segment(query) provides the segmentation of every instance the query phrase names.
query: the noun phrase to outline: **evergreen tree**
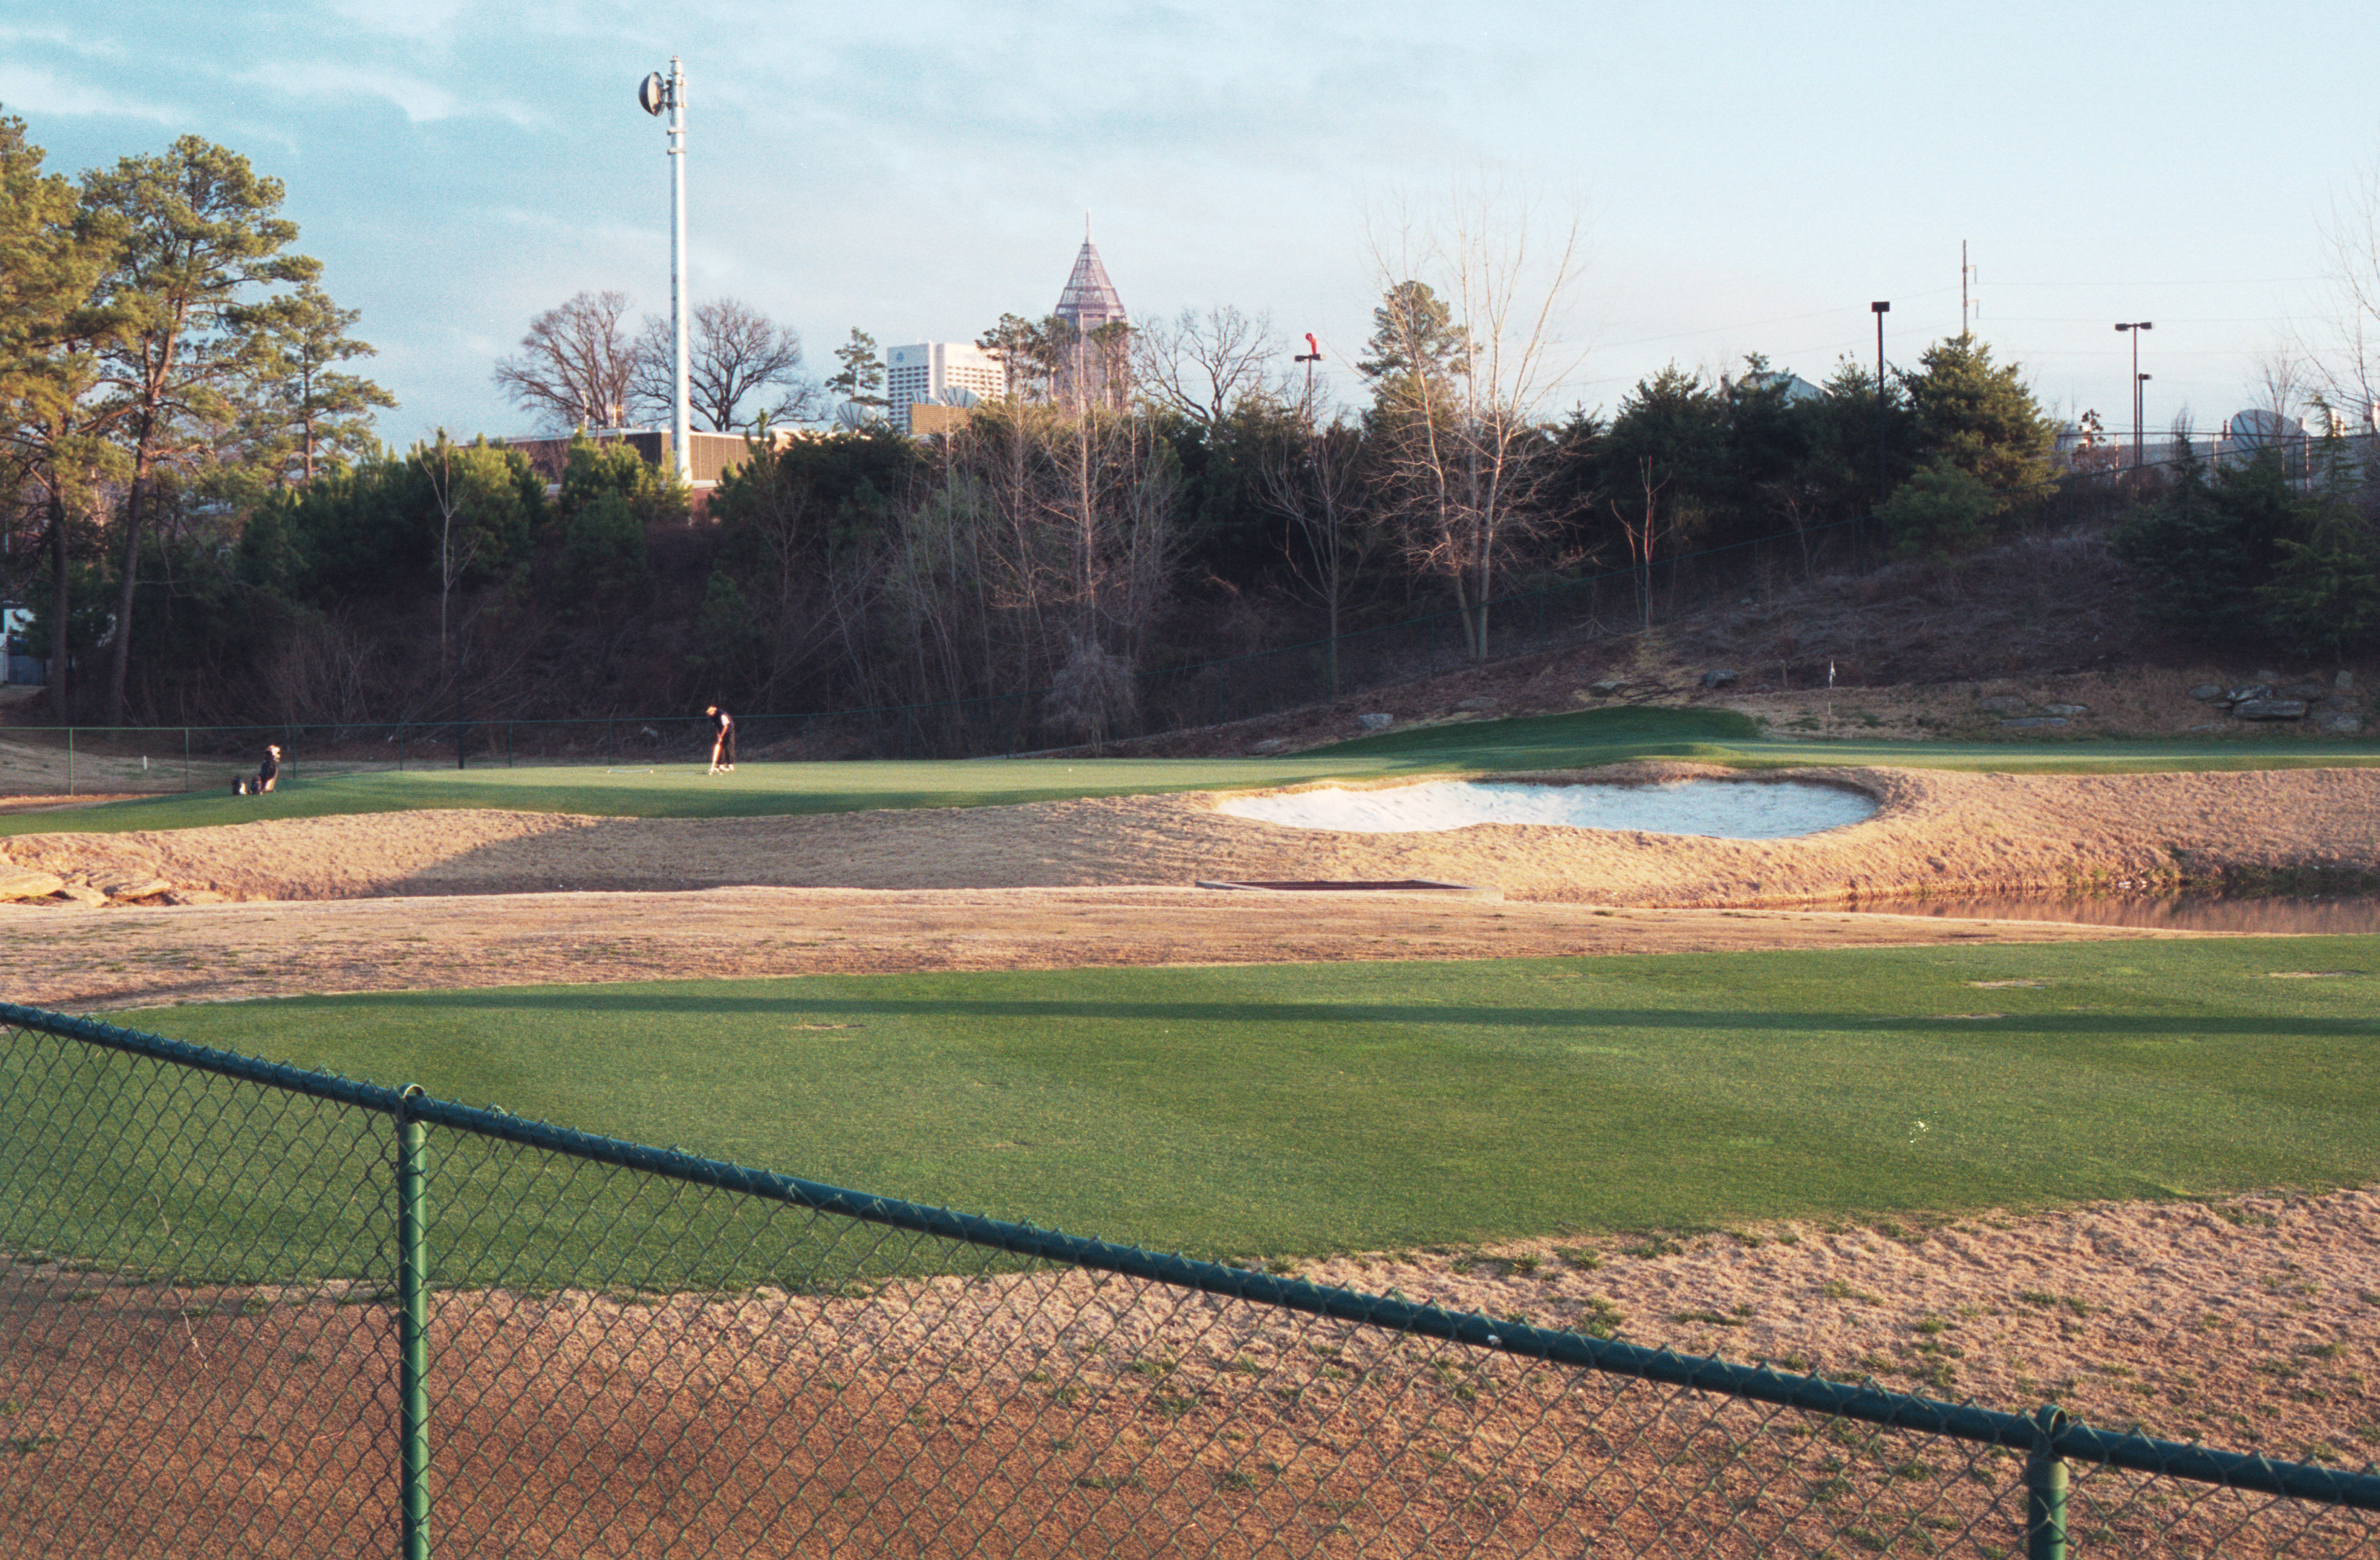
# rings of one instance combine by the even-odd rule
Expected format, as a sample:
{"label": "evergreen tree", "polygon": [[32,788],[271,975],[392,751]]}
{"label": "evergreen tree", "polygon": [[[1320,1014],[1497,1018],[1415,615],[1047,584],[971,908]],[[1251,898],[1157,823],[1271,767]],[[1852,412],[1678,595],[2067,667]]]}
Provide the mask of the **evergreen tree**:
{"label": "evergreen tree", "polygon": [[835,358],[843,367],[824,382],[827,389],[861,407],[882,408],[890,404],[882,393],[886,381],[886,372],[880,348],[872,336],[854,326],[847,342],[835,349]]}
{"label": "evergreen tree", "polygon": [[1969,333],[1936,343],[1921,356],[1922,371],[1903,381],[1915,412],[1920,440],[1929,461],[1946,461],[1979,480],[1996,497],[1996,508],[2003,511],[2048,481],[2055,428],[2022,379],[2019,365],[1994,366],[1989,347]]}
{"label": "evergreen tree", "polygon": [[361,311],[342,309],[316,283],[310,281],[256,310],[256,416],[268,431],[261,453],[277,481],[313,481],[320,459],[326,457],[355,463],[376,450],[373,409],[395,408],[395,398],[371,380],[340,371],[337,366],[353,359],[376,355],[376,347],[345,334],[361,318]]}

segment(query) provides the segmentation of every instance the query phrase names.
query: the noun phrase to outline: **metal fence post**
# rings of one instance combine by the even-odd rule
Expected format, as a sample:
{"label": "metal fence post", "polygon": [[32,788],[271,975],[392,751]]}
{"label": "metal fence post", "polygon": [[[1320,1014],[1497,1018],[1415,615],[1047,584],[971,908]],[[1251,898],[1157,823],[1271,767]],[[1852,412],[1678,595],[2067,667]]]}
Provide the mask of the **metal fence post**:
{"label": "metal fence post", "polygon": [[75,730],[70,725],[67,729],[67,788],[69,797],[75,796],[76,790],[75,752]]}
{"label": "metal fence post", "polygon": [[2056,1406],[2043,1406],[2033,1416],[2036,1431],[2035,1442],[2028,1454],[2024,1469],[2026,1550],[2027,1560],[2065,1560],[2068,1554],[2067,1527],[2068,1465],[2054,1450],[2054,1438],[2067,1427],[2068,1416]]}
{"label": "metal fence post", "polygon": [[[397,1311],[399,1355],[399,1501],[404,1560],[427,1560],[430,1554],[429,1520],[430,1418],[427,1384],[427,1277],[424,1173],[425,1127],[401,1104],[397,1123]],[[423,1096],[424,1090],[417,1083],[403,1090],[403,1103]]]}

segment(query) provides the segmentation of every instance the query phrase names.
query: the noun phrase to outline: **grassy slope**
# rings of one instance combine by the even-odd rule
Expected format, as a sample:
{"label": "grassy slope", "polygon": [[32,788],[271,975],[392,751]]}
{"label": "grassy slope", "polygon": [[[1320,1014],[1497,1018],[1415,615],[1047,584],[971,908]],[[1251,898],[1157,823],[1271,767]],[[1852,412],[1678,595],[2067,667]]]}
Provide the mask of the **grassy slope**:
{"label": "grassy slope", "polygon": [[[2380,1027],[2371,1016],[2372,940],[2340,938],[1415,964],[1010,973],[528,989],[197,1005],[130,1017],[138,1027],[579,1126],[879,1191],[1207,1253],[1304,1252],[1605,1229],[2202,1193],[2264,1186],[2363,1183],[2380,1176]],[[517,1219],[487,1228],[500,1252],[532,1236]],[[2273,970],[2344,969],[2346,978],[2275,980]],[[442,1193],[460,1215],[457,1167]]]}
{"label": "grassy slope", "polygon": [[240,798],[221,791],[135,800],[73,811],[0,816],[0,835],[183,828],[286,818],[447,808],[492,808],[627,817],[730,817],[920,807],[1001,805],[1075,798],[1283,786],[1323,779],[1582,767],[1642,757],[1694,760],[1753,769],[1840,763],[2073,774],[2380,764],[2380,743],[2239,740],[2070,741],[2033,744],[1784,741],[1761,737],[1748,718],[1727,711],[1619,709],[1394,732],[1290,756],[1230,760],[1043,759],[743,765],[734,775],[708,776],[699,764],[628,769],[426,770],[309,779],[298,764],[285,788],[266,798]]}

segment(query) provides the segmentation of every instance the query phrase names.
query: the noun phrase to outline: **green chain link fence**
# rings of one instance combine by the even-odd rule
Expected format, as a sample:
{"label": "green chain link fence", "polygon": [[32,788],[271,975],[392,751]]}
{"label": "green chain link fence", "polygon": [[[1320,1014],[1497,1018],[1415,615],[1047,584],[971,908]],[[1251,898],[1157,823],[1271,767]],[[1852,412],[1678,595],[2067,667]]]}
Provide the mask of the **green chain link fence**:
{"label": "green chain link fence", "polygon": [[603,1138],[28,1008],[0,1006],[0,1554],[49,1556],[1177,1555],[2345,1555],[2380,1553],[2380,1477],[2091,1429],[2048,1408],[2027,1417],[1434,1308],[953,1213]]}

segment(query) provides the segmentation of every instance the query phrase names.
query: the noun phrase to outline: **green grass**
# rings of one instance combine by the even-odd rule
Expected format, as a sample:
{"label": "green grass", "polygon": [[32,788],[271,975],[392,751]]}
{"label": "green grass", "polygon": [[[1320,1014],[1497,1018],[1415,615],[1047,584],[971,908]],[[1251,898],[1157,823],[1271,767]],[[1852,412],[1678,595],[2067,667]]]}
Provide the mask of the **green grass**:
{"label": "green grass", "polygon": [[[2380,1021],[2372,1017],[2380,943],[2330,938],[1502,961],[797,979],[299,999],[130,1015],[136,1027],[572,1125],[893,1195],[1202,1254],[1301,1254],[1586,1232],[2034,1207],[2084,1199],[2213,1195],[2258,1187],[2355,1185],[2380,1177]],[[159,1107],[175,1142],[207,1136],[240,1163],[168,1172],[157,1217],[212,1249],[304,1248],[301,1225],[370,1194],[322,1171],[311,1109],[249,1141],[253,1091],[237,1105]],[[462,1144],[441,1133],[433,1187],[451,1249],[480,1242],[505,1272],[602,1234],[528,1213],[569,1177],[625,1196],[607,1176]],[[110,1083],[58,1078],[8,1085],[100,1115],[77,1130],[93,1141],[150,1131]],[[31,1199],[67,1191],[28,1132],[0,1184]],[[367,1124],[358,1153],[376,1163],[385,1128]],[[54,1207],[93,1212],[120,1200],[70,1195]],[[2338,978],[2273,980],[2274,970],[2355,970]],[[310,1188],[284,1206],[257,1187]],[[691,1214],[638,1213],[671,1232]],[[140,1199],[106,1215],[151,1219]]]}
{"label": "green grass", "polygon": [[1514,720],[1462,723],[1379,735],[1292,756],[1218,760],[1052,759],[746,764],[730,775],[710,776],[701,763],[622,767],[427,770],[310,777],[298,754],[281,790],[269,798],[239,798],[224,790],[132,800],[68,812],[19,813],[0,818],[0,835],[187,828],[257,821],[447,808],[486,808],[646,818],[704,818],[831,812],[872,809],[1001,805],[1081,798],[1274,786],[1329,779],[1586,767],[1631,759],[1692,760],[1748,769],[1846,764],[2078,774],[2380,764],[2380,743],[2273,739],[1922,743],[1842,740],[1783,740],[1762,737],[1749,718],[1729,711],[1616,708]]}

